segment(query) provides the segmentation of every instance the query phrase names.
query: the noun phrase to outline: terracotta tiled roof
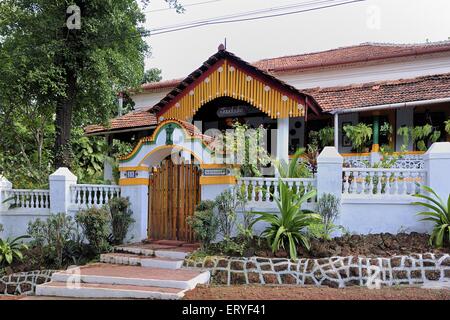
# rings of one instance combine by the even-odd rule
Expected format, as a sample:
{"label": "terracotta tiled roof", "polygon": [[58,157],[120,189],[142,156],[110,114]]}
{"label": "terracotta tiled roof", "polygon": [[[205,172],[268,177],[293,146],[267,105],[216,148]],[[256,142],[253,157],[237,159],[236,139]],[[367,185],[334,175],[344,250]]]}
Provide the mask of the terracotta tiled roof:
{"label": "terracotta tiled roof", "polygon": [[155,116],[147,111],[134,111],[122,116],[112,119],[109,126],[95,125],[90,125],[85,128],[85,133],[88,134],[100,133],[106,131],[112,131],[121,129],[141,127],[151,126],[157,124],[157,120]]}
{"label": "terracotta tiled roof", "polygon": [[450,52],[450,41],[439,42],[424,44],[394,44],[366,43],[358,45],[340,48],[319,52],[287,56],[261,60],[252,65],[269,72],[279,73],[305,69],[344,64],[379,60],[383,59],[396,58],[426,54],[441,52]]}
{"label": "terracotta tiled roof", "polygon": [[410,79],[403,79],[392,81],[375,82],[339,87],[316,88],[302,90],[313,96],[320,105],[324,111],[328,111],[366,107],[378,105],[389,104],[446,98],[450,98],[450,73],[421,77]]}
{"label": "terracotta tiled roof", "polygon": [[[450,41],[437,42],[426,44],[396,44],[374,43],[365,43],[358,45],[333,49],[325,51],[295,55],[265,59],[252,63],[252,65],[264,71],[277,73],[290,72],[297,70],[352,63],[373,61],[383,59],[396,58],[427,54],[438,52],[450,52]],[[174,79],[155,83],[150,83],[142,85],[142,89],[151,91],[155,91],[163,89],[173,89],[184,79]]]}

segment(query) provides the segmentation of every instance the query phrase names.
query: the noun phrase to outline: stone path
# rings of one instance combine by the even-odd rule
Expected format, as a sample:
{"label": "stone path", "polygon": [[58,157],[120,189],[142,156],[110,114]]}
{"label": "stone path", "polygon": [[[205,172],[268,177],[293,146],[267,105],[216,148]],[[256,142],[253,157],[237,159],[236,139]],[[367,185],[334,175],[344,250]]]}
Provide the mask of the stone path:
{"label": "stone path", "polygon": [[101,254],[100,263],[92,264],[85,266],[72,268],[54,273],[50,282],[37,286],[36,291],[37,296],[46,296],[63,298],[140,299],[179,299],[183,297],[186,291],[191,290],[199,284],[209,283],[210,275],[209,271],[204,272],[182,268],[184,258],[197,247],[197,246],[176,241],[159,241],[144,244],[140,243],[116,247],[113,253]]}

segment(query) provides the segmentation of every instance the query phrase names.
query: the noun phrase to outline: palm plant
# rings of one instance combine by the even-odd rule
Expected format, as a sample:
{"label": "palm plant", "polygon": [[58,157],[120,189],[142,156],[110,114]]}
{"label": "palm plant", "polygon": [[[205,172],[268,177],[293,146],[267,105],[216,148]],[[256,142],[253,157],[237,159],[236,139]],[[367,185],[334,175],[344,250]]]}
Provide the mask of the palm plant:
{"label": "palm plant", "polygon": [[290,162],[288,164],[285,160],[277,161],[276,166],[279,173],[280,177],[285,178],[306,178],[311,177],[311,173],[305,163],[299,163],[299,158],[305,154],[305,148],[299,148],[294,155]]}
{"label": "palm plant", "polygon": [[301,196],[289,188],[287,184],[280,180],[279,183],[279,198],[274,197],[280,214],[263,212],[255,213],[260,216],[254,222],[261,221],[271,224],[262,232],[261,236],[266,237],[270,245],[273,252],[277,251],[281,248],[285,249],[289,246],[289,254],[292,259],[297,259],[297,245],[301,245],[310,250],[310,243],[308,233],[308,227],[313,224],[317,224],[321,222],[321,216],[311,211],[301,209],[302,204],[317,194],[315,189]]}
{"label": "palm plant", "polygon": [[15,259],[22,260],[23,258],[22,250],[28,250],[28,246],[20,241],[21,240],[30,237],[28,236],[21,236],[14,239],[9,238],[5,240],[0,239],[0,266],[6,262],[9,266]]}
{"label": "palm plant", "polygon": [[424,211],[417,214],[423,217],[420,221],[430,221],[435,223],[432,233],[430,237],[430,244],[435,245],[439,248],[443,246],[445,239],[450,240],[450,194],[446,204],[442,199],[432,188],[425,186],[421,186],[422,189],[433,196],[433,197],[421,194],[415,194],[414,197],[415,197],[427,200],[429,202],[413,202],[412,204],[424,207],[432,211]]}

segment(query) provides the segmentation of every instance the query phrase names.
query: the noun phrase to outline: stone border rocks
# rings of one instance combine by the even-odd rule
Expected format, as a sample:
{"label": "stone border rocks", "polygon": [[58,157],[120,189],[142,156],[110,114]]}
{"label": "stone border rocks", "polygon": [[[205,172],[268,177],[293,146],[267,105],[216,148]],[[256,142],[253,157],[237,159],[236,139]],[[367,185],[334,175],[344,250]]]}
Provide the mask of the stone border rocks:
{"label": "stone border rocks", "polygon": [[211,271],[211,283],[223,285],[250,284],[293,285],[306,285],[325,286],[337,288],[342,288],[350,286],[385,286],[421,284],[430,281],[450,281],[450,255],[427,253],[425,254],[412,254],[408,256],[394,256],[390,258],[369,258],[360,256],[336,257],[317,259],[300,259],[295,261],[287,259],[254,257],[248,258],[240,258],[213,256],[198,258],[187,257],[184,263],[185,267],[205,269]]}
{"label": "stone border rocks", "polygon": [[0,295],[31,295],[35,293],[36,284],[37,285],[51,281],[52,274],[56,271],[48,270],[38,270],[40,271],[35,271],[12,274],[6,276],[0,277]]}

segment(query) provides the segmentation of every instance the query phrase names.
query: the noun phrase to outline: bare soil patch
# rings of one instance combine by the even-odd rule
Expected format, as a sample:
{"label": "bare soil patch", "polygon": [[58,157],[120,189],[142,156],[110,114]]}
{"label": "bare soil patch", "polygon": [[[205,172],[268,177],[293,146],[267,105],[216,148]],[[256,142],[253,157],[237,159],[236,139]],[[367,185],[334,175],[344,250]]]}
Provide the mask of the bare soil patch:
{"label": "bare soil patch", "polygon": [[422,289],[418,287],[400,287],[376,289],[371,289],[359,287],[355,287],[342,289],[292,286],[269,286],[199,286],[193,290],[186,293],[184,300],[450,300],[450,290],[442,290]]}

